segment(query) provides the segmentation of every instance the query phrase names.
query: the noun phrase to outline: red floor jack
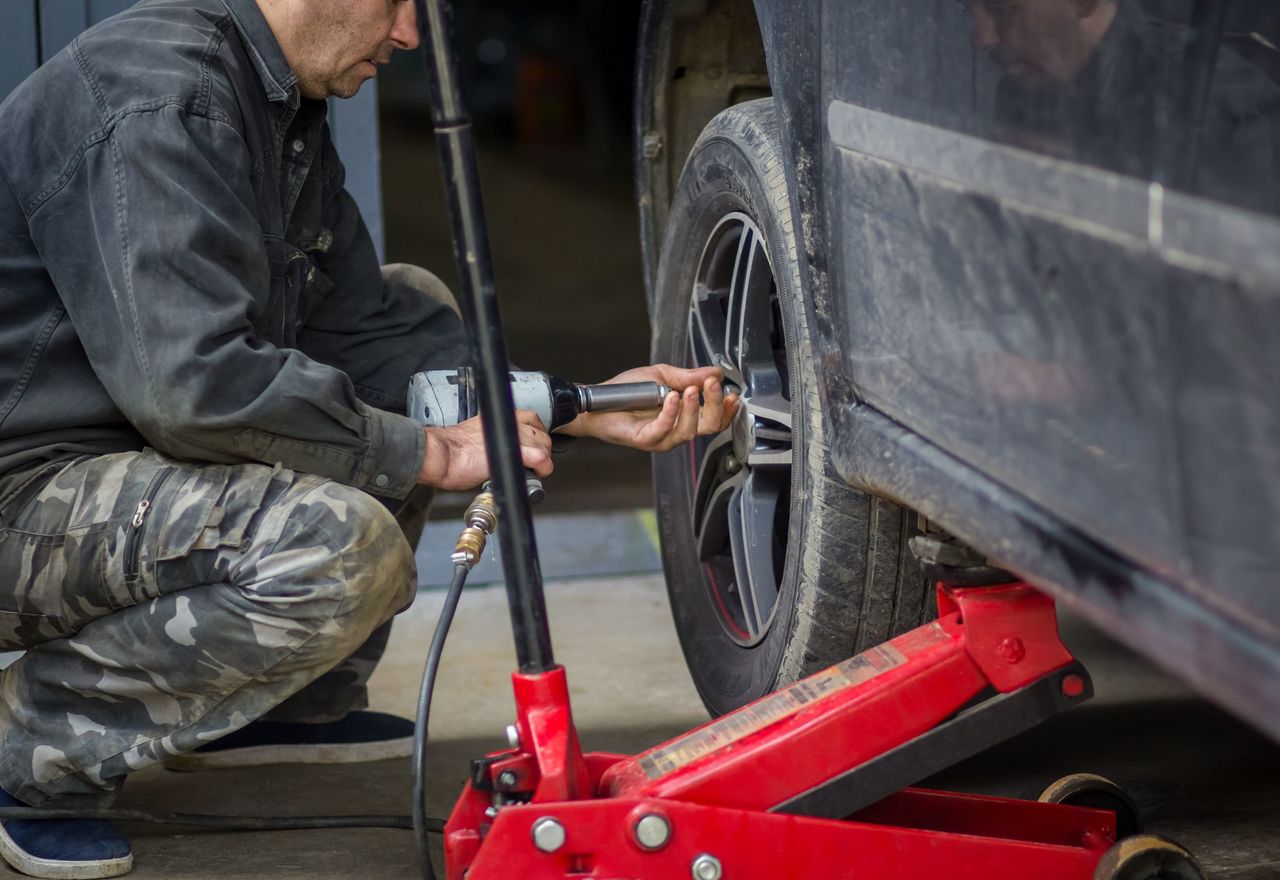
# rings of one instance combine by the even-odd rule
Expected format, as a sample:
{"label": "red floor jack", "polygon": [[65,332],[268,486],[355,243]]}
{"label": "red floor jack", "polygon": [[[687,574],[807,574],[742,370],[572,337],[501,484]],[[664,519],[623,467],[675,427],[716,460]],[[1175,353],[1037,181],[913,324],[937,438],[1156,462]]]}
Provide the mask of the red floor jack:
{"label": "red floor jack", "polygon": [[[478,394],[497,509],[519,671],[514,676],[517,717],[511,748],[474,762],[470,780],[443,831],[449,880],[494,880],[552,878],[742,880],[793,878],[974,878],[1056,880],[1190,880],[1203,877],[1185,851],[1156,837],[1117,842],[1117,814],[1111,810],[942,792],[905,787],[1089,697],[1089,676],[1059,641],[1052,601],[1020,582],[975,589],[938,585],[939,619],[639,755],[583,754],[572,720],[565,672],[554,660],[515,423],[469,119],[458,88],[449,7],[443,0],[415,0],[467,322],[475,343]],[[415,756],[415,826],[425,850],[427,822],[421,801],[425,740]],[[459,566],[430,656],[436,660],[468,566]],[[424,732],[435,666],[429,661],[418,726]],[[493,510],[476,520],[492,531]]]}
{"label": "red floor jack", "polygon": [[519,745],[474,762],[471,780],[444,828],[448,880],[692,877],[696,880],[777,880],[781,878],[1034,878],[1038,880],[1129,880],[1201,876],[1187,853],[1172,843],[1144,835],[1117,845],[1117,814],[1109,810],[904,787],[1091,696],[1088,674],[1059,641],[1053,602],[1022,582],[992,587],[938,587],[939,619],[637,756],[582,754],[573,724],[563,668],[514,676]]}

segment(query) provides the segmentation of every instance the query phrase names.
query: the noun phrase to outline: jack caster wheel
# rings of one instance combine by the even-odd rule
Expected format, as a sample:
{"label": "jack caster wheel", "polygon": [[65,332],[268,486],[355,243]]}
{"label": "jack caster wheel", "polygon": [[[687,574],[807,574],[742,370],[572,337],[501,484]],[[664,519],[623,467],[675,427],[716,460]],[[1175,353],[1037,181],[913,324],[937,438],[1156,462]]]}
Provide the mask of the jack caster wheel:
{"label": "jack caster wheel", "polygon": [[1122,841],[1142,832],[1142,824],[1135,801],[1119,786],[1105,777],[1089,773],[1079,773],[1066,776],[1049,785],[1039,796],[1038,801],[1044,803],[1054,803],[1080,807],[1109,810],[1115,812],[1117,827],[1117,840]]}
{"label": "jack caster wheel", "polygon": [[1195,858],[1185,849],[1172,841],[1153,835],[1139,835],[1116,843],[1104,854],[1094,871],[1093,880],[1206,880],[1206,876]]}

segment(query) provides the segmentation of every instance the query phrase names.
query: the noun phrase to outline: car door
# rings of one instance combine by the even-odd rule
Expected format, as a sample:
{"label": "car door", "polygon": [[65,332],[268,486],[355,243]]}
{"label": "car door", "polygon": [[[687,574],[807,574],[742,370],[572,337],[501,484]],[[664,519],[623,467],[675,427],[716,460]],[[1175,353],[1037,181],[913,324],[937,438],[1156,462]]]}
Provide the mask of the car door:
{"label": "car door", "polygon": [[1280,185],[1280,87],[1276,81],[1277,12],[1263,3],[1080,0],[832,0],[824,4],[828,206],[841,359],[861,398],[940,448],[1136,564],[1209,599],[1238,619],[1277,638],[1280,592],[1260,587],[1280,563]]}

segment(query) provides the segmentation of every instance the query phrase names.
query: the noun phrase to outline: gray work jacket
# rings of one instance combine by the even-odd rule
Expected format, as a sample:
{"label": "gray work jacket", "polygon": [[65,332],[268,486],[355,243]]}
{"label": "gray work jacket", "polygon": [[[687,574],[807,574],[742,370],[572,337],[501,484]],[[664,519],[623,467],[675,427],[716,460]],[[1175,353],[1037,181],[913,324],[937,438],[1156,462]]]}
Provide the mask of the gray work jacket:
{"label": "gray work jacket", "polygon": [[328,134],[325,102],[301,99],[283,54],[254,0],[147,0],[89,30],[31,76],[0,107],[0,478],[59,460],[151,446],[176,458],[220,462],[261,461],[322,475],[380,495],[401,498],[413,487],[423,456],[423,431],[403,414],[408,377],[415,369],[458,365],[467,347],[455,315],[407,286],[384,284],[371,238],[344,184],[344,171]]}

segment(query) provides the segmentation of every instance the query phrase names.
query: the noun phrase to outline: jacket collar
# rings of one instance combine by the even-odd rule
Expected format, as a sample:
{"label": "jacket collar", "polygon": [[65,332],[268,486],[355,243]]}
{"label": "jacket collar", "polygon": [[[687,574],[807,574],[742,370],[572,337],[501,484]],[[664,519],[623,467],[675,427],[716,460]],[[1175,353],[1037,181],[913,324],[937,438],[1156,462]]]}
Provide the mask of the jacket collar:
{"label": "jacket collar", "polygon": [[270,101],[297,103],[296,86],[297,78],[289,66],[274,34],[255,0],[222,0],[250,52]]}

